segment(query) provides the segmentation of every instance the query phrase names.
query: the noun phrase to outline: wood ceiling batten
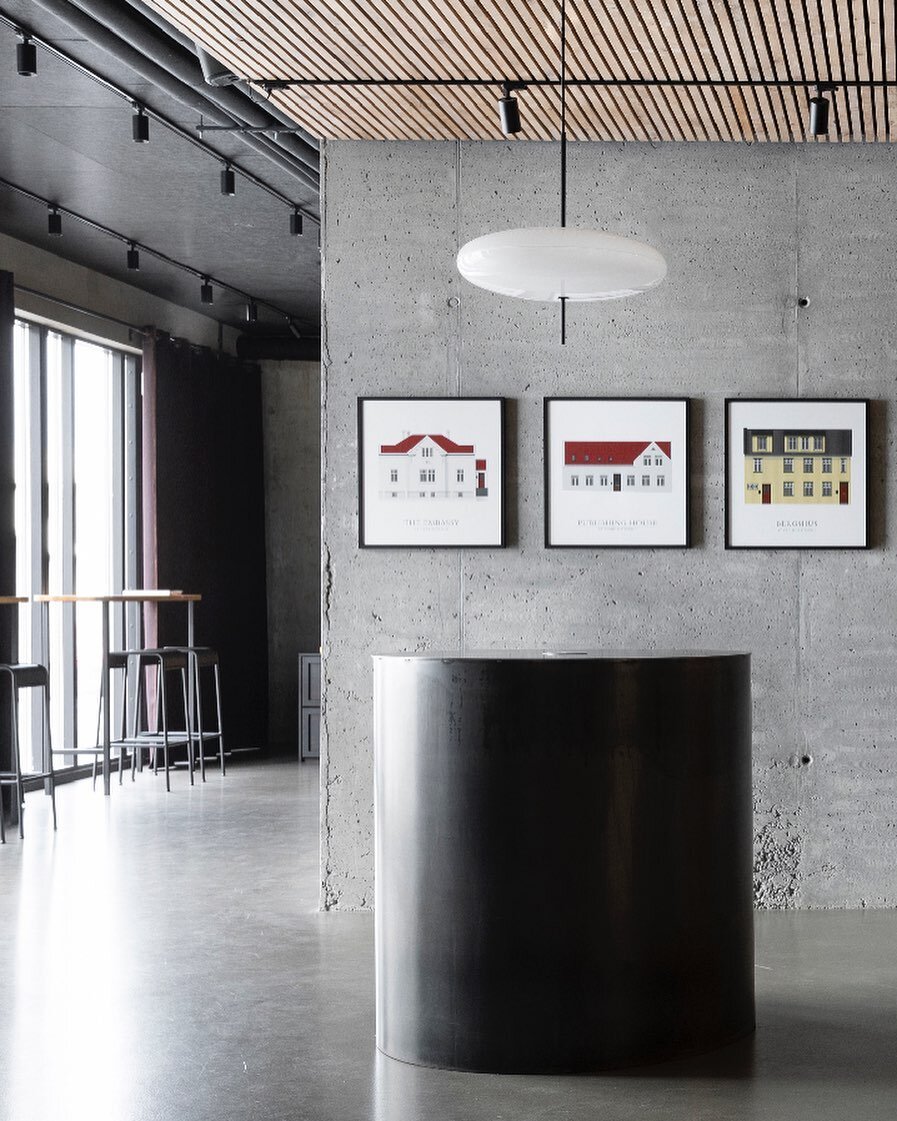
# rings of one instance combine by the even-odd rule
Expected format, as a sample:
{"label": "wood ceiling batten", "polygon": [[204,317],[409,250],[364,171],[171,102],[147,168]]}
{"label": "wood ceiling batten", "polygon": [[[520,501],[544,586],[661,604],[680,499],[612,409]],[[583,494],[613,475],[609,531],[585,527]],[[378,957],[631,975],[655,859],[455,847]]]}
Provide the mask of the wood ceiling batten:
{"label": "wood ceiling batten", "polygon": [[[568,134],[575,140],[730,141],[807,141],[807,100],[819,82],[832,82],[829,142],[897,140],[897,90],[840,85],[844,82],[897,82],[896,0],[567,0],[567,60],[570,79],[638,80],[637,86],[568,86]],[[291,0],[151,0],[155,8],[241,75],[258,79],[479,79],[489,83],[476,86],[307,86],[270,91],[271,99],[314,135],[364,139],[501,139],[496,107],[502,80],[538,79],[556,81],[558,75],[560,0]],[[555,140],[559,133],[559,92],[556,85],[532,85],[518,93],[523,130],[519,139]],[[741,86],[734,83],[763,80],[784,84]]]}
{"label": "wood ceiling batten", "polygon": [[[710,74],[696,37],[694,25],[683,19],[681,0],[663,0],[663,18],[676,45],[675,56],[677,61],[676,72],[679,77],[694,76],[708,80]],[[698,111],[702,125],[701,140],[722,140],[725,135],[721,120],[724,116],[723,103],[718,90],[701,88],[697,92],[703,111]]]}

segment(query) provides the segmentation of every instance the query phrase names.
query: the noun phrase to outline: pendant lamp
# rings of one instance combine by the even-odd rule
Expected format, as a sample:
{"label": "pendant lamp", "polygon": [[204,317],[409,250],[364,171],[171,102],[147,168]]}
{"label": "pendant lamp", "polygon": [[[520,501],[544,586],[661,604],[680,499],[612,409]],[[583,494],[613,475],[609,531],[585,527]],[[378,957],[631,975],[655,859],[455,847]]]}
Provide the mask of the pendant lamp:
{"label": "pendant lamp", "polygon": [[561,305],[561,343],[565,342],[565,306],[567,301],[580,302],[616,299],[639,294],[661,283],[667,272],[666,261],[660,252],[647,244],[599,230],[567,227],[566,218],[566,31],[565,0],[561,0],[560,23],[561,222],[559,227],[510,229],[478,237],[462,246],[457,257],[457,266],[462,276],[472,284],[496,293],[534,301],[559,301]]}

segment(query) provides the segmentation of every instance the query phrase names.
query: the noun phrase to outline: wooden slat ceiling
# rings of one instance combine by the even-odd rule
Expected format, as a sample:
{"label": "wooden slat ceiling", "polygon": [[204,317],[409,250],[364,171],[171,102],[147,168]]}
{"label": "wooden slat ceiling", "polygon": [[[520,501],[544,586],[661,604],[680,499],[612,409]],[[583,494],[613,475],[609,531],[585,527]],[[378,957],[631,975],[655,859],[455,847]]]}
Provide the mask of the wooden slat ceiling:
{"label": "wooden slat ceiling", "polygon": [[[807,141],[807,103],[818,81],[835,84],[828,141],[894,141],[897,137],[897,26],[894,0],[566,0],[568,78],[634,81],[645,84],[567,87],[567,133],[572,140],[705,141]],[[302,126],[318,137],[360,139],[501,139],[496,106],[501,80],[556,79],[559,74],[560,0],[260,0],[153,0],[153,6],[242,76],[253,79],[397,79],[406,80],[495,79],[495,85],[338,86],[308,85],[272,91],[269,95]],[[559,90],[551,84],[531,87],[517,94],[523,126],[519,139],[556,139],[559,134]],[[778,81],[781,85],[743,85]]]}

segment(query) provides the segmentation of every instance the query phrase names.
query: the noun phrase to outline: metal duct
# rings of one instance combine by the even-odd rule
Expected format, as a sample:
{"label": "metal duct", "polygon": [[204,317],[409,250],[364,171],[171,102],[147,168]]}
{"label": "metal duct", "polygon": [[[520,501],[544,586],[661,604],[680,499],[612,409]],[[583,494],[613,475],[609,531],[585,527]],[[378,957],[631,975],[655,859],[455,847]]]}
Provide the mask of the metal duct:
{"label": "metal duct", "polygon": [[[233,87],[212,87],[204,84],[198,61],[192,53],[170,39],[166,42],[154,33],[148,33],[147,22],[121,6],[108,0],[81,0],[78,6],[66,0],[34,0],[38,5],[64,21],[146,80],[160,87],[170,96],[218,124],[243,123],[256,127],[276,127],[276,121],[266,112]],[[317,150],[297,136],[282,135],[277,146],[264,137],[240,132],[239,137],[245,144],[273,161],[316,190],[319,186]]]}
{"label": "metal duct", "polygon": [[253,361],[266,360],[280,360],[321,361],[321,341],[319,336],[304,336],[297,338],[292,336],[244,334],[239,336],[236,341],[236,353],[239,358]]}
{"label": "metal duct", "polygon": [[[126,0],[130,7],[161,30],[163,34],[179,43],[189,51],[198,51],[201,47],[143,0]],[[255,88],[241,80],[234,86],[255,104],[262,103],[264,110],[277,121],[290,128],[298,128],[296,122],[273,102],[266,99]],[[297,135],[306,141],[313,149],[318,150],[318,139],[302,129]]]}
{"label": "metal duct", "polygon": [[233,85],[239,81],[239,77],[198,43],[194,43],[195,50],[200,66],[204,81],[209,85],[216,87]]}

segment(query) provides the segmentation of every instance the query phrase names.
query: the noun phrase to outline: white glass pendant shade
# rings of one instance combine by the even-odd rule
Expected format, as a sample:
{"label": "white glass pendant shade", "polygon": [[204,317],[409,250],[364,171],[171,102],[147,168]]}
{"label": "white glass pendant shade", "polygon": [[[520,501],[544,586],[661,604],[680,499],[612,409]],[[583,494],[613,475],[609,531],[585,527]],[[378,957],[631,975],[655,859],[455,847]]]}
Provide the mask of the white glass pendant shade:
{"label": "white glass pendant shade", "polygon": [[458,253],[457,266],[462,276],[473,284],[496,293],[534,301],[554,301],[563,296],[572,303],[616,299],[639,294],[659,284],[667,273],[666,261],[660,252],[649,245],[597,230],[559,227],[512,229],[485,235],[466,243]]}

